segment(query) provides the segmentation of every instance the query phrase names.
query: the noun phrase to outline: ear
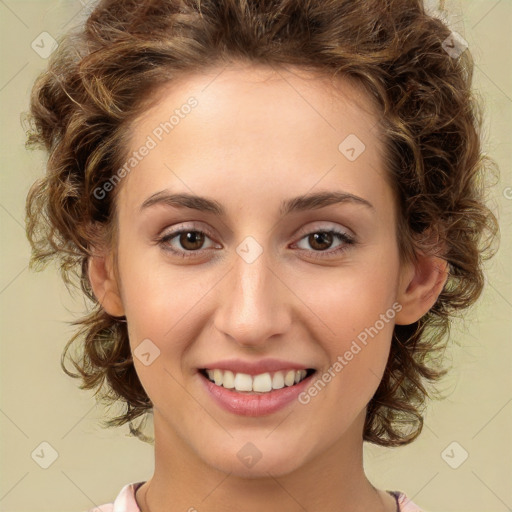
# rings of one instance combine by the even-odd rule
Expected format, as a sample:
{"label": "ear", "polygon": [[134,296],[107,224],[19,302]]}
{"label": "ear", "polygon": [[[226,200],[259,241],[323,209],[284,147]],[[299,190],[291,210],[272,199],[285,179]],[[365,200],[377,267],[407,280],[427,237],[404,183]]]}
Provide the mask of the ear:
{"label": "ear", "polygon": [[440,257],[433,255],[426,255],[422,253],[417,253],[417,261],[407,264],[402,271],[397,302],[403,307],[396,315],[396,324],[401,325],[408,325],[414,323],[426,314],[436,302],[439,295],[442,291],[448,277],[448,262]]}
{"label": "ear", "polygon": [[112,257],[107,257],[103,254],[96,254],[89,257],[88,264],[88,273],[90,282],[95,296],[106,312],[110,315],[116,317],[124,316],[124,310],[115,273],[113,268]]}

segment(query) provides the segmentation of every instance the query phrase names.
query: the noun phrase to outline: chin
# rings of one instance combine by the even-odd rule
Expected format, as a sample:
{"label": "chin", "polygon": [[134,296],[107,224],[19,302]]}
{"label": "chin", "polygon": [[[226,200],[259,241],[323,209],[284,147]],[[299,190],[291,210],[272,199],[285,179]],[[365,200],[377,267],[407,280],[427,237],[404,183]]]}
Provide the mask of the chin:
{"label": "chin", "polygon": [[224,473],[229,473],[233,476],[244,478],[268,478],[269,474],[275,477],[284,476],[298,469],[304,463],[304,458],[297,455],[304,455],[304,448],[300,446],[290,446],[286,447],[280,442],[271,442],[264,437],[267,433],[261,437],[261,441],[239,440],[232,440],[229,448],[224,444],[219,451],[212,452],[207,455],[203,453],[202,458],[207,464]]}

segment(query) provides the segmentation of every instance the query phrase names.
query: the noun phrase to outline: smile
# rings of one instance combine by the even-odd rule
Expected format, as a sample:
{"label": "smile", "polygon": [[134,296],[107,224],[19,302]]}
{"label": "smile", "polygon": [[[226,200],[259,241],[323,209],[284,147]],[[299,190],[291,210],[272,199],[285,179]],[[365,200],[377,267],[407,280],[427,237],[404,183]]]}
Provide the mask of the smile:
{"label": "smile", "polygon": [[226,362],[222,363],[212,364],[210,368],[204,368],[197,370],[206,396],[226,412],[239,416],[254,417],[264,416],[276,413],[298,401],[298,396],[310,385],[313,375],[317,373],[315,369],[300,367],[294,368],[277,361],[271,362],[267,361],[256,364]]}
{"label": "smile", "polygon": [[245,393],[270,393],[271,391],[293,386],[298,384],[314,372],[316,370],[310,369],[305,369],[297,370],[291,369],[272,372],[267,372],[255,375],[251,375],[244,373],[237,373],[229,370],[215,369],[204,369],[200,372],[217,386]]}

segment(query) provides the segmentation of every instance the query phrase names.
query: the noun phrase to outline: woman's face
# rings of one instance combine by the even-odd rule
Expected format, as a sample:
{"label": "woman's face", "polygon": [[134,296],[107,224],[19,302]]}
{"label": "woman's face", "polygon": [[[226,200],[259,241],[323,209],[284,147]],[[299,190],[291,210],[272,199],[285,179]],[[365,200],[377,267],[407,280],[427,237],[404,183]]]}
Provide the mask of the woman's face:
{"label": "woman's face", "polygon": [[[378,387],[387,361],[393,329],[400,307],[401,272],[396,235],[395,201],[384,175],[382,148],[376,125],[378,118],[367,95],[341,78],[337,94],[325,79],[260,68],[235,66],[192,76],[161,91],[158,104],[133,123],[130,153],[118,197],[118,267],[122,307],[126,316],[136,372],[154,407],[156,445],[223,471],[241,475],[285,474],[326,453],[339,454],[349,446],[360,446],[366,406]],[[337,194],[338,200],[322,200],[321,194]],[[305,380],[289,387],[295,375],[305,376]],[[253,385],[260,391],[241,391]],[[217,384],[209,381],[206,368]]]}

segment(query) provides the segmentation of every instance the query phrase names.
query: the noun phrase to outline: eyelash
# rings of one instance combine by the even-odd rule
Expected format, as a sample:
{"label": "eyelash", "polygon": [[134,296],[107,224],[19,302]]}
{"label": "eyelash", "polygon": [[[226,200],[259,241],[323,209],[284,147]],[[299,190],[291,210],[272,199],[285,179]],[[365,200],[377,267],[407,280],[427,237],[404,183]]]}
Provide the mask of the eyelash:
{"label": "eyelash", "polygon": [[[355,238],[344,232],[333,229],[317,229],[312,231],[308,231],[300,233],[302,235],[299,242],[310,235],[315,234],[329,234],[345,244],[331,251],[319,251],[300,249],[298,250],[309,252],[313,258],[323,259],[327,257],[341,254],[351,246],[356,244]],[[181,229],[164,235],[156,239],[156,242],[166,251],[183,258],[197,257],[209,249],[202,249],[194,251],[181,251],[171,248],[168,243],[171,240],[184,233],[200,233],[212,238],[208,231],[202,230],[192,227]],[[323,256],[327,254],[329,256]]]}

